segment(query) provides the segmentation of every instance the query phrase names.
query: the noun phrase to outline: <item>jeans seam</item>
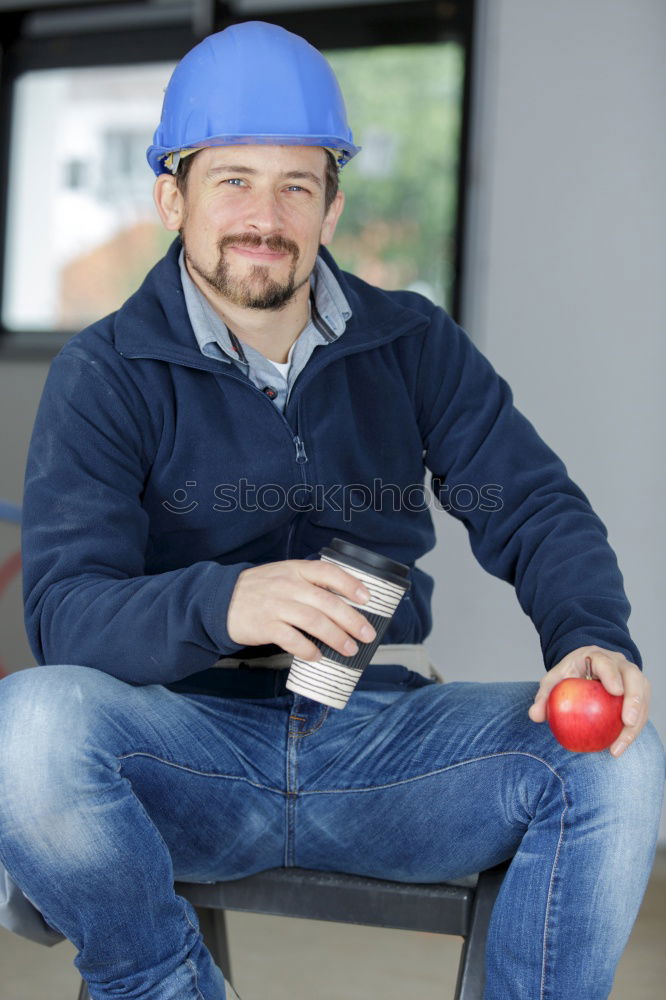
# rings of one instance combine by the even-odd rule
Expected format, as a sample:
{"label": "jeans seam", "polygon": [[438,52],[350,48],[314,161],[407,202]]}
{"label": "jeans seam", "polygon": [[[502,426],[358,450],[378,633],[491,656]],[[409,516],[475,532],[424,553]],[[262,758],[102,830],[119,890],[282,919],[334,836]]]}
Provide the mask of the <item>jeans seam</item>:
{"label": "jeans seam", "polygon": [[289,731],[286,756],[286,837],[284,861],[286,867],[292,866],[295,853],[295,815],[296,801],[298,794],[298,745],[294,738],[295,734]]}
{"label": "jeans seam", "polygon": [[558,780],[561,786],[561,793],[564,804],[560,819],[560,832],[553,862],[549,883],[543,931],[542,958],[540,993],[540,1000],[544,1000],[545,994],[546,960],[548,948],[549,925],[554,881],[564,835],[564,819],[568,806],[563,777],[546,761],[537,755],[522,751],[502,751],[462,761],[410,778],[381,785],[355,789],[340,789],[301,791],[301,795],[362,793],[394,787],[431,777],[462,766],[504,756],[523,756],[543,764]]}
{"label": "jeans seam", "polygon": [[[191,960],[186,958],[185,962],[192,970],[194,978],[194,984],[197,994],[197,1000],[205,1000],[198,986],[198,978],[196,968],[194,964]],[[201,932],[192,924],[186,906],[185,901],[182,897],[175,897],[180,899],[183,914],[187,922],[199,937]],[[121,760],[132,756],[154,756],[149,754],[134,753],[117,756],[119,775],[122,771]],[[152,820],[142,801],[132,792],[139,808],[148,821],[152,824]],[[167,844],[159,830],[155,831],[162,842],[165,852],[170,853]],[[160,758],[154,758],[160,760]]]}
{"label": "jeans seam", "polygon": [[549,926],[554,883],[562,845],[564,839],[565,817],[569,807],[564,782],[562,778],[555,770],[551,769],[561,783],[561,793],[564,803],[560,818],[560,833],[550,876],[544,921],[542,960],[542,970],[540,992],[540,1000],[544,1000],[546,984],[546,973],[548,944]]}
{"label": "jeans seam", "polygon": [[216,778],[220,778],[226,780],[244,782],[254,787],[284,796],[285,792],[282,789],[270,787],[242,776],[230,775],[217,772],[208,772],[193,768],[167,760],[151,753],[137,751],[120,755],[117,759],[120,761],[135,757],[146,757],[155,760],[168,766],[172,767],[205,777]]}
{"label": "jeans seam", "polygon": [[465,765],[504,756],[524,756],[537,761],[542,764],[562,782],[561,776],[548,762],[534,754],[523,751],[503,751],[496,753],[468,759],[408,778],[398,780],[379,785],[345,789],[328,789],[302,790],[298,793],[302,796],[324,794],[345,794],[364,793],[398,786],[431,777]]}
{"label": "jeans seam", "polygon": [[321,728],[327,719],[331,708],[327,707],[323,713],[321,718],[310,730],[299,732],[292,732],[289,734],[295,738],[301,738],[316,732]]}
{"label": "jeans seam", "polygon": [[194,981],[194,987],[196,991],[198,1000],[205,1000],[202,993],[199,989],[198,981],[198,977],[196,967],[190,959],[185,959],[186,963],[191,969]]}

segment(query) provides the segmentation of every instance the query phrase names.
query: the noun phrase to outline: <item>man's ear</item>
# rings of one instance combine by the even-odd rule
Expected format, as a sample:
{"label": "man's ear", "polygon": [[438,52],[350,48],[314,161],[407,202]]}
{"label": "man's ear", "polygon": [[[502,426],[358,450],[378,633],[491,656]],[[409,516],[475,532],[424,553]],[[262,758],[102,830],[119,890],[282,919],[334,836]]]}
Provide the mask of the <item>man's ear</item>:
{"label": "man's ear", "polygon": [[156,207],[161,220],[166,229],[172,231],[178,231],[182,228],[184,213],[184,199],[173,175],[168,173],[163,173],[158,176],[155,182],[153,196]]}
{"label": "man's ear", "polygon": [[339,189],[327,212],[323,222],[320,243],[323,245],[328,245],[332,239],[336,229],[338,221],[343,211],[345,199],[342,191]]}

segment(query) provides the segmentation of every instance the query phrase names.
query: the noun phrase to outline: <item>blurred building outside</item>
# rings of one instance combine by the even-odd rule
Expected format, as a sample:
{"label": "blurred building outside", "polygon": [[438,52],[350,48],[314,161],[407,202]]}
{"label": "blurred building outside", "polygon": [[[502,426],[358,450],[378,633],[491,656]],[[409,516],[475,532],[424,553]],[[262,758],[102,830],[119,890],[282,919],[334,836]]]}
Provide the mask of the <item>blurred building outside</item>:
{"label": "blurred building outside", "polygon": [[[174,237],[160,225],[152,200],[153,175],[144,157],[160,115],[162,94],[173,65],[161,64],[32,71],[17,80],[11,148],[9,217],[3,320],[11,330],[75,331],[117,308],[138,287],[148,270],[163,254]],[[331,249],[340,265],[384,288],[414,288],[445,306],[452,288],[464,55],[459,44],[449,42],[338,51],[328,54],[345,95],[355,139],[364,149],[341,173],[348,204]]]}

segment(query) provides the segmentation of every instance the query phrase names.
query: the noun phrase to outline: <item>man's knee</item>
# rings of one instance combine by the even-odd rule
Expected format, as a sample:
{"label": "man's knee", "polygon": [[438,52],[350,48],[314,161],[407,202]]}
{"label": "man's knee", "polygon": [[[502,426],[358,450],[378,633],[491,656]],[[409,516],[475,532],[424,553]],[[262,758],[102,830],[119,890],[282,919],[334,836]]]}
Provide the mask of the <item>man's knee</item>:
{"label": "man's knee", "polygon": [[643,808],[652,813],[659,812],[663,795],[664,780],[666,773],[666,762],[663,744],[653,723],[649,720],[640,733],[619,758],[613,758],[612,762],[616,767],[616,783],[619,793],[642,799],[643,807],[637,806],[639,812]]}
{"label": "man's knee", "polygon": [[618,848],[623,840],[648,845],[657,837],[663,796],[665,769],[664,747],[652,722],[648,722],[636,739],[619,758],[613,757],[608,750],[587,754],[572,754],[568,769],[567,784],[570,788],[576,815],[591,823],[599,822],[613,832],[613,837]]}
{"label": "man's knee", "polygon": [[36,798],[57,786],[72,767],[73,761],[90,734],[95,731],[99,718],[99,706],[109,694],[108,687],[122,683],[89,667],[74,665],[32,667],[12,674],[0,681],[0,796],[28,795],[32,789]]}

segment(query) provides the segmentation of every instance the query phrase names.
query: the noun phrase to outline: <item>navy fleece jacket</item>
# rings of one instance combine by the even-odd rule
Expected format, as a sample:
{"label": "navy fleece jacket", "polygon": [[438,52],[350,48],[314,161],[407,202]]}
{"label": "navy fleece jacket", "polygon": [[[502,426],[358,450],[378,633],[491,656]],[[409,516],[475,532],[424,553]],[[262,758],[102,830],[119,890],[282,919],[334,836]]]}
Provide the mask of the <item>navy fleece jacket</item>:
{"label": "navy fleece jacket", "polygon": [[239,650],[226,631],[227,609],[239,572],[252,565],[291,558],[313,558],[336,534],[412,566],[412,584],[383,641],[419,643],[430,633],[432,579],[413,565],[435,542],[431,511],[417,491],[429,469],[436,494],[467,527],[474,555],[487,571],[513,584],[521,605],[537,627],[547,669],[576,647],[595,643],[641,661],[627,630],[629,607],[604,527],[561,462],[514,407],[509,387],[445,312],[415,293],[382,291],[340,271],[324,250],[353,312],[343,337],[315,350],[295,384],[284,414],[233,365],[200,354],[189,320],[177,264],[179,240],[121,309],[70,339],[51,365],[33,432],[26,475],[23,540],[26,623],[31,646],[39,663],[82,663],[135,683],[171,683],[209,669],[219,657]]}

